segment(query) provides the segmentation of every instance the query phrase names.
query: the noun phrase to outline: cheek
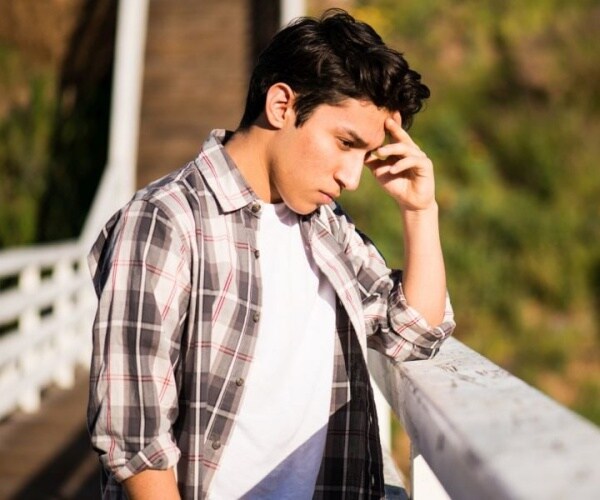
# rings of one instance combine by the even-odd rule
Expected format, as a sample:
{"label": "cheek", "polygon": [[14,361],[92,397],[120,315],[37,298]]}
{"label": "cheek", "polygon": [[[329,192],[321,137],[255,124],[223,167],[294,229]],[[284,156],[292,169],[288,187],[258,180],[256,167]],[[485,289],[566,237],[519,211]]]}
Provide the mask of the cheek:
{"label": "cheek", "polygon": [[297,129],[282,153],[282,161],[286,167],[281,171],[285,173],[285,179],[280,179],[288,188],[299,189],[303,186],[310,185],[317,179],[326,174],[339,152],[335,143],[329,135],[304,129]]}
{"label": "cheek", "polygon": [[313,167],[323,171],[327,170],[327,167],[335,157],[337,152],[335,143],[328,137],[323,134],[319,136],[310,136],[302,145],[301,157],[303,161]]}

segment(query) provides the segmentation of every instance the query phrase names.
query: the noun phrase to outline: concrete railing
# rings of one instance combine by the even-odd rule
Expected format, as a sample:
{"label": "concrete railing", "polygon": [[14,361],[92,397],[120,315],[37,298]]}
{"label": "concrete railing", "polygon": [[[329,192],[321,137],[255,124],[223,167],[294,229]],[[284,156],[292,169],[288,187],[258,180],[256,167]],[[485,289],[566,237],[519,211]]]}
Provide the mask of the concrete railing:
{"label": "concrete railing", "polygon": [[591,500],[600,498],[600,429],[567,409],[456,340],[449,339],[435,359],[393,365],[377,352],[369,352],[369,365],[373,376],[395,413],[399,416],[411,440],[412,450],[412,498],[418,500],[459,499],[514,500],[562,500],[566,499]]}

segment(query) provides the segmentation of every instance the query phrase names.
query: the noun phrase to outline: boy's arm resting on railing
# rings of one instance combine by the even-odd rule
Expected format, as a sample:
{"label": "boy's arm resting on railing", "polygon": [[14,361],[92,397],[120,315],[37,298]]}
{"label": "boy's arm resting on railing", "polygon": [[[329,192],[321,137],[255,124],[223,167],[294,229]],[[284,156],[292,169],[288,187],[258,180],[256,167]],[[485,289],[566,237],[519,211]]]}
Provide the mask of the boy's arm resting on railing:
{"label": "boy's arm resting on railing", "polygon": [[379,351],[397,361],[416,359],[427,359],[435,355],[443,341],[451,335],[455,327],[453,312],[446,289],[445,270],[439,234],[438,207],[435,197],[433,165],[429,159],[418,147],[402,127],[400,115],[396,113],[390,118],[386,119],[385,126],[391,138],[390,143],[378,148],[367,161],[367,165],[383,188],[396,202],[400,210],[404,237],[404,271],[390,271],[372,242],[358,231],[338,207],[336,213],[340,218],[339,232],[344,235],[344,250],[354,270],[363,299],[363,309],[367,326],[368,346]]}
{"label": "boy's arm resting on railing", "polygon": [[370,239],[355,228],[349,217],[338,205],[335,209],[336,223],[331,225],[335,234],[341,239],[342,246],[356,277],[356,281],[363,300],[363,311],[367,334],[367,346],[399,362],[418,359],[428,359],[435,355],[445,340],[453,333],[455,326],[453,311],[448,293],[443,289],[443,319],[437,324],[430,324],[420,312],[408,302],[403,285],[403,271],[389,269],[382,256]]}
{"label": "boy's arm resting on railing", "polygon": [[372,312],[383,307],[374,300],[367,308],[367,318],[372,334],[367,337],[367,347],[378,351],[397,362],[424,359],[429,359],[437,354],[444,341],[450,337],[455,328],[454,313],[448,296],[446,293],[444,316],[443,321],[436,325],[430,325],[419,311],[409,305],[404,294],[401,281],[402,271],[394,271],[391,276],[392,284],[387,303],[387,316],[382,321],[380,314]]}
{"label": "boy's arm resting on railing", "polygon": [[[404,268],[400,281],[396,279],[390,295],[388,319],[388,325],[383,324],[374,332],[376,336],[370,340],[370,346],[379,349],[396,360],[429,358],[436,353],[440,345],[454,330],[453,316],[446,289],[445,270],[439,234],[438,215],[438,206],[435,199],[435,188],[433,164],[427,156],[414,142],[402,125],[401,114],[396,112],[384,122],[390,143],[379,147],[366,163],[385,192],[394,199],[400,208],[404,235]],[[401,340],[392,338],[395,333]]]}

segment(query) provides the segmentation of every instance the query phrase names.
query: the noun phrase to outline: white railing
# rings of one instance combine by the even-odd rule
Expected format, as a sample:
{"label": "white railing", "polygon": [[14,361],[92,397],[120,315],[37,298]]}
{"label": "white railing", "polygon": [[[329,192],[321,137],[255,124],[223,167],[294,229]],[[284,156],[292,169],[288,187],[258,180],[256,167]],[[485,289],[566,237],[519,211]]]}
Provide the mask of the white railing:
{"label": "white railing", "polygon": [[117,24],[108,160],[100,185],[80,238],[70,242],[9,250],[0,252],[0,419],[19,409],[29,412],[37,411],[43,389],[53,383],[63,387],[72,386],[76,365],[89,366],[91,343],[91,326],[96,302],[85,258],[94,239],[105,221],[133,192],[137,147],[137,140],[148,0],[119,1]]}
{"label": "white railing", "polygon": [[591,500],[600,498],[600,430],[596,427],[456,340],[450,338],[434,360],[410,362],[394,366],[378,353],[369,352],[369,364],[371,372],[394,411],[398,415],[411,439],[412,449],[412,498],[416,500],[461,499],[505,500],[509,499],[538,500],[566,499]]}
{"label": "white railing", "polygon": [[89,365],[91,321],[95,300],[83,251],[77,242],[7,251],[0,254],[0,279],[4,284],[0,296],[0,323],[4,331],[0,339],[0,419],[18,408],[28,412],[38,410],[41,390],[53,382],[64,389],[73,385],[75,368],[78,364]]}
{"label": "white railing", "polygon": [[83,245],[89,248],[108,216],[127,201],[134,191],[137,157],[143,69],[149,0],[121,0],[118,7],[116,36],[109,132],[109,143],[106,167],[81,236]]}

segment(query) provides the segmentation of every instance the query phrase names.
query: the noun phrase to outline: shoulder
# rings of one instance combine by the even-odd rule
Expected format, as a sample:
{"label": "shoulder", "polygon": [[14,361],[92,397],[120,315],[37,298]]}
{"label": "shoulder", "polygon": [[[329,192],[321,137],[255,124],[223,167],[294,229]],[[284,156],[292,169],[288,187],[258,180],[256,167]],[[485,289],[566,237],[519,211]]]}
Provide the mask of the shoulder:
{"label": "shoulder", "polygon": [[194,224],[196,218],[194,214],[201,209],[202,204],[199,199],[204,196],[205,187],[203,179],[199,172],[195,162],[191,162],[186,165],[155,181],[138,191],[131,200],[130,206],[138,206],[145,210],[158,210],[175,226],[187,227]]}
{"label": "shoulder", "polygon": [[194,235],[201,205],[198,200],[202,189],[202,178],[198,172],[195,164],[191,162],[183,167],[153,182],[135,193],[131,200],[113,215],[107,222],[94,246],[100,247],[119,238],[127,238],[134,240],[144,236],[152,228],[163,233],[165,237],[179,239],[184,242]]}
{"label": "shoulder", "polygon": [[150,216],[173,238],[181,240],[183,246],[189,249],[205,219],[211,219],[218,215],[219,209],[210,189],[196,162],[192,161],[182,167],[153,182],[136,192],[132,199],[113,217],[112,223],[118,225],[124,224],[124,219],[131,221],[146,219]]}

